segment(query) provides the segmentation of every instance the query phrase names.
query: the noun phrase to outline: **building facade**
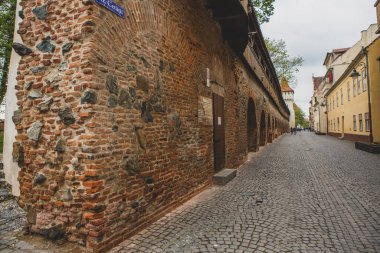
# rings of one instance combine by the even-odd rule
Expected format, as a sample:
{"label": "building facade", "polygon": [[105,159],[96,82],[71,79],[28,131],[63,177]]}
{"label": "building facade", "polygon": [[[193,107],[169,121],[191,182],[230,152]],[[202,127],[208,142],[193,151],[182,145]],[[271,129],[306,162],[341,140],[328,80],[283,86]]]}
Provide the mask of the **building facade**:
{"label": "building facade", "polygon": [[294,102],[294,91],[289,85],[287,80],[286,79],[282,79],[281,82],[281,87],[282,95],[288,108],[290,112],[289,122],[289,126],[290,128],[294,128],[296,127],[295,123],[295,119]]}
{"label": "building facade", "polygon": [[8,170],[8,178],[18,178],[17,182],[11,182],[20,192],[19,204],[27,211],[28,230],[50,237],[63,237],[86,246],[90,251],[103,252],[137,231],[208,186],[215,172],[224,168],[236,168],[246,160],[248,152],[254,151],[288,130],[289,111],[282,97],[280,85],[265,45],[257,19],[248,1],[231,0],[227,1],[145,0],[117,1],[126,11],[126,17],[122,18],[92,1],[65,0],[59,1],[20,1],[23,13],[18,29],[21,41],[13,46],[18,55],[14,57],[19,73],[8,84],[16,88],[7,97],[16,96],[17,107],[12,118],[17,134],[11,150],[17,167]]}
{"label": "building facade", "polygon": [[[380,39],[378,38],[359,53],[336,84],[331,88],[326,97],[328,102],[328,121],[329,135],[331,135],[354,141],[375,142],[380,142],[380,123],[379,125],[380,111],[378,108],[380,96],[379,95],[380,88],[379,86],[380,74],[379,70],[380,64],[378,59],[380,58]],[[372,102],[370,104],[370,97]]]}
{"label": "building facade", "polygon": [[[309,124],[311,124],[311,128],[317,133],[321,133],[321,128],[320,124],[321,112],[324,113],[321,108],[323,108],[320,106],[323,101],[321,93],[321,86],[323,79],[323,77],[314,77],[313,75],[312,79],[313,85],[313,95],[310,102],[309,117]],[[322,116],[323,118],[323,113]]]}
{"label": "building facade", "polygon": [[[362,49],[363,46],[366,47],[377,37],[376,32],[377,28],[377,24],[371,24],[368,29],[361,32],[361,39],[350,48],[335,49],[328,53],[325,58],[324,65],[326,68],[326,72],[320,84],[316,88],[315,81],[318,79],[313,79],[314,90],[312,100],[311,109],[313,112],[314,131],[325,134],[329,131],[328,126],[329,126],[327,116],[327,107],[330,102],[326,100],[327,93],[337,82],[345,72],[354,59]],[[337,102],[333,99],[332,105]]]}

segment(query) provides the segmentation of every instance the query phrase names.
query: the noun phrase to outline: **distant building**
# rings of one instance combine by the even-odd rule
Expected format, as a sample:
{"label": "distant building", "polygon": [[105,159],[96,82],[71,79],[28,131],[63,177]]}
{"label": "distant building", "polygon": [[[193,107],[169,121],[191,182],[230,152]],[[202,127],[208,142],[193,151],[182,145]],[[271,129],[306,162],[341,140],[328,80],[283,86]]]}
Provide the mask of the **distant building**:
{"label": "distant building", "polygon": [[328,132],[327,107],[334,106],[335,98],[331,96],[331,101],[326,100],[326,96],[331,87],[335,85],[336,81],[343,75],[349,66],[362,49],[362,47],[368,46],[377,37],[376,32],[377,28],[376,24],[371,24],[368,29],[361,32],[361,39],[356,44],[349,48],[345,48],[335,49],[328,53],[327,54],[324,61],[324,65],[326,68],[326,72],[320,84],[320,78],[316,79],[313,79],[314,90],[311,103],[314,119],[314,129],[316,132],[325,134]]}
{"label": "distant building", "polygon": [[310,126],[314,131],[319,132],[320,132],[320,114],[321,110],[320,107],[320,103],[322,100],[321,92],[320,91],[320,87],[322,83],[323,79],[323,77],[314,77],[313,75],[312,79],[313,85],[313,95],[310,102],[309,117],[309,122]]}
{"label": "distant building", "polygon": [[295,114],[293,105],[294,103],[294,91],[289,85],[287,80],[286,79],[282,79],[281,82],[281,88],[283,99],[284,99],[286,104],[289,109],[290,113],[289,124],[290,129],[295,127]]}

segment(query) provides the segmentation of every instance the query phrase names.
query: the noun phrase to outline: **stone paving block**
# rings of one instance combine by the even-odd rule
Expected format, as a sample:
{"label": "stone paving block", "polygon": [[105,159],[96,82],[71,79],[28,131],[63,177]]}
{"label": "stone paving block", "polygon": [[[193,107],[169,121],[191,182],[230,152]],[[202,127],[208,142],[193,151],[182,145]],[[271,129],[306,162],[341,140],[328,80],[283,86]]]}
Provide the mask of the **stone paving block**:
{"label": "stone paving block", "polygon": [[227,184],[230,181],[236,177],[237,173],[238,172],[234,169],[224,169],[214,175],[213,178],[213,183],[216,185],[223,186]]}
{"label": "stone paving block", "polygon": [[[311,133],[302,133],[295,136],[287,135],[277,141],[275,145],[271,145],[252,156],[252,160],[243,166],[234,180],[223,187],[213,187],[175,210],[141,232],[110,251],[112,253],[126,253],[209,252],[305,252],[309,253],[322,252],[326,253],[339,252],[349,253],[354,252],[380,252],[380,171],[377,167],[380,163],[380,156],[356,150],[351,143],[326,136],[318,136]],[[12,241],[17,239],[0,234],[3,240]]]}

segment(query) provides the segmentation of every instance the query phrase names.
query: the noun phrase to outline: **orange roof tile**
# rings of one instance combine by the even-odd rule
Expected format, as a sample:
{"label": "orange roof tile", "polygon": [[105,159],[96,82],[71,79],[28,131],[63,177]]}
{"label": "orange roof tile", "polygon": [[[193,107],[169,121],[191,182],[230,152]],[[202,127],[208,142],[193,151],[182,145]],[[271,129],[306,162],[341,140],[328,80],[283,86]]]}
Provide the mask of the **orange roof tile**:
{"label": "orange roof tile", "polygon": [[289,85],[287,80],[283,78],[281,81],[281,91],[284,92],[293,92],[294,94],[294,91]]}

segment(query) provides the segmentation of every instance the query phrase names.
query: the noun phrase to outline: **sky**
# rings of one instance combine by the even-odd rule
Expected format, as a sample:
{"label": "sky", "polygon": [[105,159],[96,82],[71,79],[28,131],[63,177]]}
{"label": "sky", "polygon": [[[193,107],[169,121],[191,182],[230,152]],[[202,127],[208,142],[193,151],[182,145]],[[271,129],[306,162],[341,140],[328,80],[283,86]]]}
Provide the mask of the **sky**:
{"label": "sky", "polygon": [[276,0],[275,5],[275,12],[268,23],[262,25],[262,31],[264,36],[273,39],[282,39],[286,42],[288,51],[291,56],[301,56],[305,60],[297,76],[298,81],[295,91],[295,101],[308,116],[309,101],[312,95],[312,75],[317,76],[324,76],[326,71],[323,62],[327,52],[332,51],[332,49],[350,47],[360,40],[362,30],[366,30],[371,24],[376,23],[376,10],[374,6],[376,0]]}

